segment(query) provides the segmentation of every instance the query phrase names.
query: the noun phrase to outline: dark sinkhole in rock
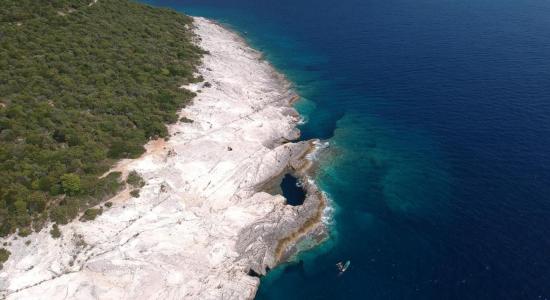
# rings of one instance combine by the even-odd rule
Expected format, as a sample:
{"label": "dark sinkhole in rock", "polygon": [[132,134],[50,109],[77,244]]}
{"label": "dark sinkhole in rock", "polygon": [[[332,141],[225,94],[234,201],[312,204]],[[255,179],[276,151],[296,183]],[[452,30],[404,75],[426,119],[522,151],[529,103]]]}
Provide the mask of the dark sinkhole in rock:
{"label": "dark sinkhole in rock", "polygon": [[294,206],[302,205],[305,199],[306,194],[302,187],[297,183],[299,182],[297,178],[289,174],[286,174],[283,179],[280,186],[281,187],[283,196],[287,199],[287,204]]}
{"label": "dark sinkhole in rock", "polygon": [[261,278],[262,276],[253,270],[251,269],[249,269],[249,271],[247,273],[249,276]]}

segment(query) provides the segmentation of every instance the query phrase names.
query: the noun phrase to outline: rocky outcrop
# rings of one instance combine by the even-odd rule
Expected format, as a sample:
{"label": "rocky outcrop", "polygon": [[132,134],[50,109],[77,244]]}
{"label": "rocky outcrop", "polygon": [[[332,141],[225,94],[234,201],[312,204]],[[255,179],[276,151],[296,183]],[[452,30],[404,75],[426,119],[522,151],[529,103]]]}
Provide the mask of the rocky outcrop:
{"label": "rocky outcrop", "polygon": [[[194,102],[179,112],[184,121],[170,126],[171,138],[167,141],[153,141],[147,145],[147,153],[138,159],[119,162],[118,169],[138,171],[146,181],[139,198],[131,198],[126,191],[112,199],[113,206],[93,221],[72,223],[62,227],[61,239],[52,239],[46,230],[25,238],[3,240],[9,244],[12,255],[0,273],[0,298],[19,299],[253,299],[260,280],[250,274],[262,274],[298,250],[297,242],[307,239],[321,239],[324,231],[320,218],[324,205],[323,197],[305,171],[309,165],[306,156],[316,149],[314,141],[292,143],[299,135],[296,125],[300,117],[290,105],[295,97],[288,82],[261,58],[260,54],[246,46],[239,36],[206,19],[195,18],[197,43],[209,52],[204,58],[200,72],[205,82],[186,87],[198,92]],[[265,192],[268,185],[287,172],[292,172],[301,178],[309,195],[302,206],[287,206],[284,197]]]}
{"label": "rocky outcrop", "polygon": [[299,250],[296,246],[298,242],[305,238],[314,238],[318,244],[326,236],[324,225],[320,222],[325,204],[323,195],[317,189],[315,185],[311,184],[306,184],[305,188],[308,193],[303,205],[299,206],[286,206],[279,211],[271,213],[249,225],[240,231],[236,244],[235,249],[240,255],[239,259],[243,259],[245,263],[253,272],[253,274],[265,275],[268,270],[274,267],[279,263],[286,260]]}

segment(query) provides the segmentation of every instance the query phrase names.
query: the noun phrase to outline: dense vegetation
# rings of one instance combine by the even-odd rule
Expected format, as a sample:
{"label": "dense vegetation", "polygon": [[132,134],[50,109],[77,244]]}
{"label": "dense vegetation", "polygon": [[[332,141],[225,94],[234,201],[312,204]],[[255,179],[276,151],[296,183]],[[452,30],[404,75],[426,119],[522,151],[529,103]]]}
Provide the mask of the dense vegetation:
{"label": "dense vegetation", "polygon": [[[193,93],[177,88],[183,84],[199,80],[194,77],[194,67],[200,59],[201,51],[191,43],[190,18],[168,10],[158,9],[124,0],[101,0],[90,6],[91,0],[4,0],[0,6],[0,237],[18,231],[23,236],[41,229],[48,218],[59,224],[65,224],[85,210],[84,219],[93,219],[100,211],[87,209],[114,194],[122,185],[119,172],[102,177],[116,159],[139,156],[143,151],[143,144],[152,138],[164,137],[168,134],[164,124],[177,121],[176,111],[192,98]],[[59,236],[57,225],[52,231],[52,235]]]}

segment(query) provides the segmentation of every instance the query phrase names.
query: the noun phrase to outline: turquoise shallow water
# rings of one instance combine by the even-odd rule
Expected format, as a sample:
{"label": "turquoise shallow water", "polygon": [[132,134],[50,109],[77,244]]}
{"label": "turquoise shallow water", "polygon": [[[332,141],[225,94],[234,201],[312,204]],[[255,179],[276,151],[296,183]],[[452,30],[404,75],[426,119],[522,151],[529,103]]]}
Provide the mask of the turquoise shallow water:
{"label": "turquoise shallow water", "polygon": [[[281,1],[253,0],[152,0],[148,3],[216,19],[242,34],[252,46],[264,52],[266,58],[292,81],[301,97],[297,107],[308,121],[301,129],[303,139],[319,137],[330,142],[330,148],[321,158],[317,181],[330,197],[334,207],[330,241],[299,256],[297,262],[279,267],[263,278],[257,299],[545,299],[550,296],[550,261],[546,252],[550,247],[550,154],[550,17],[550,3],[546,1],[491,0],[420,0],[412,2],[403,0]],[[336,262],[351,259],[351,266],[343,276],[337,276]]]}

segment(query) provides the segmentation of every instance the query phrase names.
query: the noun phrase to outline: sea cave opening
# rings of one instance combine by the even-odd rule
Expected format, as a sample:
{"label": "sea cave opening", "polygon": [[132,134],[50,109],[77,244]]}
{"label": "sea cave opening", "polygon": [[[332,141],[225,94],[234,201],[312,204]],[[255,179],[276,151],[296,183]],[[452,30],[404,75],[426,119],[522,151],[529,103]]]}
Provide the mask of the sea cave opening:
{"label": "sea cave opening", "polygon": [[306,193],[303,188],[298,179],[290,174],[286,174],[283,179],[280,185],[282,192],[283,196],[287,199],[287,204],[293,206],[298,206],[303,204],[306,197]]}

